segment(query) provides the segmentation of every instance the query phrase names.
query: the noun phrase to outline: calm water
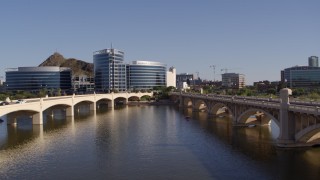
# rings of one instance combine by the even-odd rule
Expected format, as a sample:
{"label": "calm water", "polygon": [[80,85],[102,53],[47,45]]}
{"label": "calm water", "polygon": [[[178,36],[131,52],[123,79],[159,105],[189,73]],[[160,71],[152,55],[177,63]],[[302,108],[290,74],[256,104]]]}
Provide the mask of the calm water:
{"label": "calm water", "polygon": [[[209,117],[204,113],[192,113],[189,109],[182,112],[174,107],[164,106],[135,106],[109,110],[95,114],[89,112],[86,107],[80,108],[78,115],[73,119],[66,119],[60,111],[54,111],[54,120],[49,115],[42,126],[31,125],[30,120],[24,118],[19,120],[17,126],[8,126],[4,123],[0,124],[0,179],[320,179],[320,148],[291,150],[279,149],[274,146],[275,141],[269,127],[265,126],[252,128],[246,128],[232,127],[231,119]],[[192,117],[187,120],[184,116]]]}

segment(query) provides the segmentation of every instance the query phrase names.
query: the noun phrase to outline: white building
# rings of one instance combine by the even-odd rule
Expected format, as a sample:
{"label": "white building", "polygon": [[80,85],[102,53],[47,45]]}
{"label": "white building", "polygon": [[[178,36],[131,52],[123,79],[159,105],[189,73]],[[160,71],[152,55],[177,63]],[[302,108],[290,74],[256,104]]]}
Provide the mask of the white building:
{"label": "white building", "polygon": [[166,86],[169,87],[171,86],[176,87],[176,69],[174,67],[170,67],[169,70],[168,72],[167,70],[167,77]]}

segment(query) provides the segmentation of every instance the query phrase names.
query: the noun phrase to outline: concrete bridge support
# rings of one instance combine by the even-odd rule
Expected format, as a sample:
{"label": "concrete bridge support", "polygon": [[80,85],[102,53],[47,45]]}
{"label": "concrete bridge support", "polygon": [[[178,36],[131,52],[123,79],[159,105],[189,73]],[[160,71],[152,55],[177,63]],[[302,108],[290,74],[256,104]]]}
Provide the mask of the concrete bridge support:
{"label": "concrete bridge support", "polygon": [[32,127],[33,135],[39,136],[42,140],[43,136],[43,125],[33,125]]}
{"label": "concrete bridge support", "polygon": [[97,106],[96,103],[91,103],[90,106],[90,111],[96,111],[97,110]]}
{"label": "concrete bridge support", "polygon": [[66,110],[66,116],[74,116],[74,108],[72,107],[67,107]]}
{"label": "concrete bridge support", "polygon": [[279,147],[288,147],[293,144],[295,143],[295,122],[293,114],[289,114],[288,107],[289,109],[289,95],[293,94],[292,93],[292,90],[287,88],[283,88],[285,89],[280,90],[280,96],[281,100],[280,109],[280,134],[277,142]]}
{"label": "concrete bridge support", "polygon": [[113,110],[114,106],[114,99],[112,99],[110,105],[110,107],[109,106],[109,105],[108,103],[108,108],[110,108],[112,108]]}
{"label": "concrete bridge support", "polygon": [[36,125],[40,125],[43,124],[43,114],[44,113],[40,112],[35,114],[32,116],[32,124]]}

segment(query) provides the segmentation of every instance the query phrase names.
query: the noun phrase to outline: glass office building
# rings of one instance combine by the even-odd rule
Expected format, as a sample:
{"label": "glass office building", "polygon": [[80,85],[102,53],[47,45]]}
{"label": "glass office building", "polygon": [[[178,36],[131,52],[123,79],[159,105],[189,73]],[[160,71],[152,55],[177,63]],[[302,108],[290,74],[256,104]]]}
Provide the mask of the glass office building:
{"label": "glass office building", "polygon": [[310,56],[308,59],[309,66],[316,67],[320,66],[319,65],[318,61],[318,57],[316,56]]}
{"label": "glass office building", "polygon": [[47,67],[20,67],[13,69],[6,69],[6,89],[9,91],[25,90],[26,91],[38,91],[42,89],[52,89],[56,90],[60,89],[64,91],[71,90],[71,81],[72,73],[70,68],[68,68],[45,66]]}
{"label": "glass office building", "polygon": [[228,88],[239,89],[244,88],[245,86],[245,76],[244,74],[232,73],[225,73],[220,75],[222,75],[222,87]]}
{"label": "glass office building", "polygon": [[155,87],[166,87],[166,65],[158,62],[146,61],[133,61],[132,64],[128,65],[127,68],[127,75],[128,89],[133,90],[147,90],[152,89]]}
{"label": "glass office building", "polygon": [[104,92],[119,91],[119,92],[126,91],[127,86],[126,81],[126,65],[124,62],[124,52],[114,49],[102,49],[104,50],[97,51],[93,53],[94,70],[95,76],[95,87],[96,91],[100,92]]}
{"label": "glass office building", "polygon": [[320,67],[308,66],[294,66],[296,67],[287,68],[282,71],[282,82],[286,82],[287,86],[291,88],[300,87],[311,87],[309,88],[316,87],[320,87]]}

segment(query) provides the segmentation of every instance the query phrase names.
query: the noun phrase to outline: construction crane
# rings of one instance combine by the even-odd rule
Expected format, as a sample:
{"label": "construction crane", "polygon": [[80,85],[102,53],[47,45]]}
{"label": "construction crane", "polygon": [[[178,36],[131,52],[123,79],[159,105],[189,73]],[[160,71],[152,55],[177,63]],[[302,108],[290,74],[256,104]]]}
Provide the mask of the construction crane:
{"label": "construction crane", "polygon": [[215,71],[216,65],[211,65],[208,67],[213,68],[214,78],[214,82],[215,80]]}

